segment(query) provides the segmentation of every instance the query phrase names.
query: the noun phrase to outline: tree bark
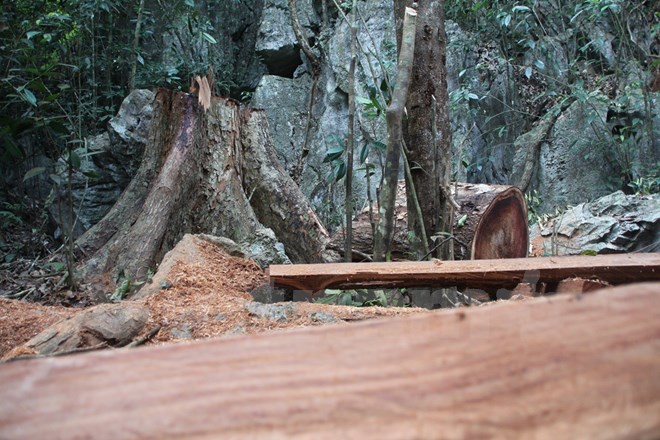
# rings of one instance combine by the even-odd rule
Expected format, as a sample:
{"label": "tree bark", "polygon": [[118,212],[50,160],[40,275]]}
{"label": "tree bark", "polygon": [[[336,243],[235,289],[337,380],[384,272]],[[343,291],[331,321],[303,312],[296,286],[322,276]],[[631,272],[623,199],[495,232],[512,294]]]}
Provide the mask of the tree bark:
{"label": "tree bark", "polygon": [[87,281],[105,284],[105,290],[113,290],[112,283],[122,276],[132,280],[142,279],[157,266],[163,256],[187,233],[206,233],[226,237],[238,242],[250,237],[262,224],[273,229],[292,259],[297,262],[320,262],[324,257],[327,232],[309,206],[304,196],[277,161],[270,138],[265,115],[260,111],[241,110],[237,101],[215,97],[206,114],[193,95],[160,90],[155,98],[154,113],[144,157],[136,177],[106,217],[77,241],[87,257],[81,269]]}
{"label": "tree bark", "polygon": [[399,169],[399,160],[401,153],[401,144],[403,140],[402,122],[410,80],[410,75],[413,65],[413,56],[415,45],[415,39],[414,35],[417,11],[407,7],[405,11],[402,42],[399,54],[397,80],[397,85],[393,94],[392,100],[387,110],[388,143],[386,154],[386,159],[380,203],[378,224],[376,230],[376,236],[374,240],[374,261],[384,261],[390,250],[394,221],[394,212]]}
{"label": "tree bark", "polygon": [[[407,103],[408,115],[406,135],[406,143],[409,149],[408,155],[414,187],[422,211],[423,225],[414,223],[415,218],[411,217],[412,223],[408,228],[420,238],[422,226],[428,237],[438,236],[439,232],[451,233],[452,213],[449,198],[449,187],[451,176],[451,134],[448,104],[446,57],[446,38],[444,24],[444,2],[440,0],[418,0],[418,21],[415,39],[415,60]],[[438,249],[438,258],[449,259],[451,255],[451,247],[448,243]],[[408,200],[412,203],[410,194],[413,188],[408,188]]]}
{"label": "tree bark", "polygon": [[285,246],[286,253],[293,262],[323,262],[329,260],[334,260],[334,256],[327,254],[325,249],[329,238],[329,234],[301,191],[278,161],[270,136],[265,111],[244,109],[241,120],[245,130],[243,137],[244,167],[244,193],[249,195],[253,208],[259,221],[273,230],[278,238]]}

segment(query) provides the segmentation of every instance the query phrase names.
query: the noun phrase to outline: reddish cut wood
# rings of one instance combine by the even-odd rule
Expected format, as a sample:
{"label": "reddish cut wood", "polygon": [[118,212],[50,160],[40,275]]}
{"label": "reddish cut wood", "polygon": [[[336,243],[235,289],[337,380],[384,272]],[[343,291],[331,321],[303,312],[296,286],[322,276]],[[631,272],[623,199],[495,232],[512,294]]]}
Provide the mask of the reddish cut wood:
{"label": "reddish cut wood", "polygon": [[562,295],[464,310],[448,310],[411,317],[203,341],[193,343],[23,361],[0,365],[0,438],[52,439],[65,438],[124,439],[139,438],[305,438],[309,439],[516,438],[554,439],[577,438],[659,438],[660,426],[660,283],[623,286],[582,296]]}
{"label": "reddish cut wood", "polygon": [[558,282],[567,278],[597,278],[612,284],[617,284],[648,281],[660,281],[660,253],[634,254],[617,254],[593,256],[572,256],[460,261],[402,262],[374,263],[351,263],[284,265],[272,265],[269,270],[271,282],[276,286],[308,291],[317,291],[327,288],[351,289],[371,286],[390,287],[426,287],[459,286],[483,289],[502,288],[512,289],[531,275],[540,282]]}

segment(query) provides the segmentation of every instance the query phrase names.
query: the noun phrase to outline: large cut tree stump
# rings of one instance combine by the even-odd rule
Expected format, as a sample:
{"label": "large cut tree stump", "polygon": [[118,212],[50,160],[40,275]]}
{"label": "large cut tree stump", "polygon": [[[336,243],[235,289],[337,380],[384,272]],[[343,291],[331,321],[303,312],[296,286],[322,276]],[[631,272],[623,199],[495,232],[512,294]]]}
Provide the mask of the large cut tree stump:
{"label": "large cut tree stump", "polygon": [[[262,226],[270,227],[283,244],[288,255],[294,262],[323,262],[328,235],[300,190],[277,162],[264,111],[241,109],[239,103],[230,99],[214,98],[208,111],[204,111],[193,95],[162,89],[156,93],[153,118],[143,159],[135,177],[113,208],[102,221],[84,234],[76,243],[84,255],[83,273],[87,281],[109,284],[121,276],[134,280],[144,279],[150,271],[154,272],[162,257],[187,233],[206,233],[226,237],[238,242],[248,239]],[[114,286],[106,285],[104,291],[112,291]]]}
{"label": "large cut tree stump", "polygon": [[[521,258],[527,256],[529,245],[529,232],[527,216],[527,209],[523,194],[518,188],[510,186],[462,183],[456,183],[451,186],[452,193],[460,208],[454,215],[453,236],[455,258],[461,260],[478,259]],[[404,181],[399,181],[396,203],[395,220],[395,228],[392,243],[392,260],[408,260],[413,255],[410,246]],[[373,247],[373,236],[368,207],[353,220],[353,250],[353,261],[362,261],[365,255],[371,255]],[[343,235],[340,231],[332,237],[330,248],[343,253]],[[377,218],[377,209],[373,208],[374,216]],[[446,237],[439,237],[440,242]]]}

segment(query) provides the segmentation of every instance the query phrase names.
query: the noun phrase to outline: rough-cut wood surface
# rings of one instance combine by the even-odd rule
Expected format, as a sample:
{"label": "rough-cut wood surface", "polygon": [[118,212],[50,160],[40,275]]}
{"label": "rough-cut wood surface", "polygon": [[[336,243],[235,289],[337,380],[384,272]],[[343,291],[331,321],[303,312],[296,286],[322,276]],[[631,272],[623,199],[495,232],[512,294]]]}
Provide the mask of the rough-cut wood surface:
{"label": "rough-cut wood surface", "polygon": [[660,429],[660,283],[623,286],[583,296],[566,295],[465,310],[452,310],[412,317],[215,340],[194,343],[15,362],[0,366],[0,438],[92,438],[96,439],[167,438],[307,438],[311,439],[516,438],[554,439],[575,438],[659,438]]}
{"label": "rough-cut wood surface", "polygon": [[406,287],[417,286],[427,287],[458,286],[482,289],[503,288],[512,289],[529,274],[538,275],[540,282],[558,282],[564,279],[574,277],[587,278],[597,278],[611,284],[616,284],[646,281],[660,281],[660,253],[619,254],[592,256],[574,256],[458,261],[313,264],[299,265],[271,265],[269,269],[271,282],[276,286],[309,291],[317,291],[327,288],[342,288],[346,289],[371,286]]}
{"label": "rough-cut wood surface", "polygon": [[[461,242],[471,243],[471,248],[468,254],[461,244],[455,246],[458,259],[485,259],[508,258],[522,258],[528,256],[529,240],[528,213],[523,193],[518,188],[514,187],[474,184],[466,184],[457,188],[456,200],[460,203],[460,208],[455,215],[458,221],[463,215],[467,215],[465,227],[455,227],[453,232],[462,239]],[[471,234],[464,234],[469,228],[473,228]],[[477,225],[470,225],[471,221]]]}

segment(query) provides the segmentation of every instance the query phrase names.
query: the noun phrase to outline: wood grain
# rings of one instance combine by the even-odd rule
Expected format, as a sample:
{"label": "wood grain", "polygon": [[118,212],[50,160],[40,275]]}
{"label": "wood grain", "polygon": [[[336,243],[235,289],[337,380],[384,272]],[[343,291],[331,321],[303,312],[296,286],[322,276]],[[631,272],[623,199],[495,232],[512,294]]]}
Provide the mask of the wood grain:
{"label": "wood grain", "polygon": [[351,289],[370,286],[393,287],[429,287],[458,286],[483,289],[500,288],[512,289],[528,276],[542,282],[557,282],[567,278],[597,278],[611,284],[651,281],[660,281],[660,253],[638,253],[589,256],[572,256],[460,261],[361,263],[308,264],[294,265],[271,265],[269,270],[271,282],[276,286],[308,291],[317,291],[327,288]]}
{"label": "wood grain", "polygon": [[622,286],[582,296],[564,295],[463,310],[449,310],[411,317],[205,341],[196,343],[103,352],[0,364],[0,439],[92,438],[96,439],[181,438],[429,439],[516,438],[554,439],[567,438],[658,438],[660,434],[660,283]]}

